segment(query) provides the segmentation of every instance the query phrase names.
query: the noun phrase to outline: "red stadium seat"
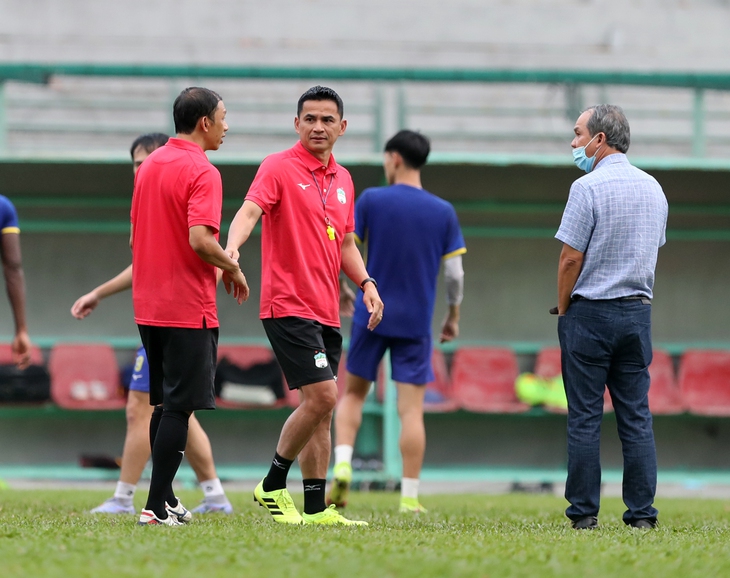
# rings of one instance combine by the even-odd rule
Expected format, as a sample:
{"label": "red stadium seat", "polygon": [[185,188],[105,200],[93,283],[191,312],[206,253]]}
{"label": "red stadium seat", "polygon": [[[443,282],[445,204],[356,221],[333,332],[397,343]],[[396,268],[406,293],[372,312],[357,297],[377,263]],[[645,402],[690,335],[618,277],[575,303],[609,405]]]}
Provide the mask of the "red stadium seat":
{"label": "red stadium seat", "polygon": [[[242,368],[248,368],[255,364],[271,362],[274,358],[273,352],[268,346],[250,345],[220,345],[218,348],[218,360],[225,358],[230,362]],[[226,409],[261,408],[278,408],[288,406],[297,407],[299,402],[297,391],[289,391],[284,379],[284,389],[287,395],[284,399],[275,401],[277,402],[270,406],[266,406],[234,402],[217,398],[216,403],[218,407]]]}
{"label": "red stadium seat", "polygon": [[91,344],[65,343],[56,345],[51,349],[48,368],[51,378],[51,396],[54,402],[61,407],[69,409],[100,410],[120,409],[125,407],[126,401],[120,384],[118,364],[113,348],[107,344]]}
{"label": "red stadium seat", "polygon": [[[0,364],[7,365],[13,363],[11,344],[4,344],[0,344]],[[37,345],[32,345],[30,352],[30,363],[34,365],[44,365],[44,361],[41,349]]]}
{"label": "red stadium seat", "polygon": [[679,377],[679,387],[683,401],[690,413],[711,416],[730,416],[730,352],[724,351],[694,350],[687,350],[681,358]]}
{"label": "red stadium seat", "polygon": [[649,392],[649,402],[651,413],[658,415],[669,415],[683,413],[685,409],[678,386],[676,381],[672,359],[668,353],[662,350],[654,350],[652,363],[649,368],[651,379],[651,384]]}
{"label": "red stadium seat", "polygon": [[[537,356],[534,371],[536,376],[548,379],[561,375],[562,371],[561,364],[561,351],[559,347],[548,347],[540,350]],[[613,411],[613,405],[607,388],[604,393],[604,412],[609,412]]]}
{"label": "red stadium seat", "polygon": [[483,413],[518,413],[528,410],[529,406],[518,401],[515,395],[515,383],[518,373],[517,358],[511,349],[479,347],[467,347],[458,350],[454,355],[452,365],[452,379],[454,399],[460,407],[468,411]]}

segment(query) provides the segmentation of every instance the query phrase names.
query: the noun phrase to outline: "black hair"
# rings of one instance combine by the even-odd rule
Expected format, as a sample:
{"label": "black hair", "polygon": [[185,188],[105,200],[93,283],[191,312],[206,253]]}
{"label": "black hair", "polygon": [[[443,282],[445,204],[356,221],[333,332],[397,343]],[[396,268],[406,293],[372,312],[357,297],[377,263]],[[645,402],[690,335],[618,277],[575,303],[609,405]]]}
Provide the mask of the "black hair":
{"label": "black hair", "polygon": [[333,89],[317,85],[307,90],[299,99],[297,106],[297,117],[300,117],[304,102],[309,101],[323,101],[328,100],[336,103],[339,116],[342,120],[344,112],[344,105],[342,99]]}
{"label": "black hair", "polygon": [[134,160],[134,152],[140,147],[148,153],[149,153],[166,144],[169,139],[169,135],[162,133],[149,133],[138,136],[133,142],[130,149],[130,154]]}
{"label": "black hair", "polygon": [[400,154],[407,166],[413,169],[419,169],[426,163],[430,150],[430,140],[425,136],[420,133],[409,130],[401,130],[392,137],[386,144],[384,148],[385,152],[396,152]]}
{"label": "black hair", "polygon": [[591,137],[602,131],[606,136],[606,144],[624,154],[628,151],[630,144],[630,129],[628,121],[621,107],[615,105],[601,104],[587,108],[583,112],[591,111],[592,109],[593,113],[586,123],[587,128]]}
{"label": "black hair", "polygon": [[193,133],[200,118],[207,117],[214,122],[214,114],[218,104],[222,99],[220,95],[213,91],[205,88],[197,87],[190,87],[183,90],[174,101],[173,108],[173,116],[176,134],[189,134]]}

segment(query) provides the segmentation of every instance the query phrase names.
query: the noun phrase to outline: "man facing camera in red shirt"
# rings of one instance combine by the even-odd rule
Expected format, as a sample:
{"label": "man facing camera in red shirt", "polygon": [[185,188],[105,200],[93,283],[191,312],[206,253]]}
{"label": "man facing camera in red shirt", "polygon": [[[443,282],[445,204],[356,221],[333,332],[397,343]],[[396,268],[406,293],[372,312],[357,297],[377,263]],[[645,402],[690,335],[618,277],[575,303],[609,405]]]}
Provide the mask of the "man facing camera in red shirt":
{"label": "man facing camera in red shirt", "polygon": [[[226,250],[235,257],[260,217],[262,221],[262,272],[260,318],[290,388],[299,389],[301,404],[290,416],[283,427],[269,473],[254,491],[254,498],[270,512],[275,521],[288,524],[367,525],[346,519],[333,507],[325,506],[325,484],[331,449],[330,428],[337,397],[336,379],[343,341],[339,329],[339,275],[340,269],[363,290],[363,301],[370,316],[367,327],[371,330],[382,320],[383,303],[378,294],[376,281],[369,277],[354,239],[354,189],[350,173],[335,161],[332,152],[335,142],[346,131],[342,100],[334,90],[316,85],[300,97],[294,124],[299,140],[291,149],[271,155],[263,161],[241,207],[231,225]],[[297,511],[286,488],[288,469],[298,456],[304,480],[304,514]]]}

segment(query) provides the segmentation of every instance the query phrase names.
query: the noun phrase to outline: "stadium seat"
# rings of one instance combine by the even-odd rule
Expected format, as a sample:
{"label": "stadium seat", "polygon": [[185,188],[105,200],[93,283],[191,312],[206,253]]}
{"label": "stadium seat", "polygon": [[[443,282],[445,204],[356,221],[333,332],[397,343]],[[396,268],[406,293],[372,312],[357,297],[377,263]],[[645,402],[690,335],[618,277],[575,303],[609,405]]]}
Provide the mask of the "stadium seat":
{"label": "stadium seat", "polygon": [[669,415],[683,413],[685,409],[677,383],[671,356],[664,350],[654,350],[652,363],[649,368],[651,379],[651,384],[649,392],[649,402],[651,413],[658,415]]}
{"label": "stadium seat", "polygon": [[679,376],[679,387],[684,404],[690,413],[711,416],[730,416],[730,352],[724,351],[696,350],[687,350],[681,358]]}
{"label": "stadium seat", "polygon": [[529,406],[518,401],[515,395],[515,383],[518,373],[517,359],[513,351],[505,348],[467,347],[455,351],[452,364],[452,379],[454,399],[458,406],[468,411],[482,413],[518,413],[528,410]]}
{"label": "stadium seat", "polygon": [[[0,344],[0,364],[4,365],[13,364],[11,344],[7,343]],[[44,365],[44,361],[41,349],[36,345],[32,345],[30,352],[30,363],[34,365]]]}
{"label": "stadium seat", "polygon": [[54,345],[50,353],[48,368],[51,378],[51,396],[54,402],[61,407],[69,409],[100,410],[123,409],[127,403],[120,385],[118,364],[113,348],[107,344],[62,343]]}
{"label": "stadium seat", "polygon": [[[220,345],[218,348],[218,362],[224,358],[230,362],[242,368],[247,368],[255,364],[271,362],[274,358],[273,352],[268,346],[252,345]],[[284,379],[284,388],[287,395],[284,399],[278,400],[271,406],[242,403],[217,398],[216,403],[218,407],[226,409],[269,408],[278,408],[287,406],[297,407],[299,402],[297,391],[293,392],[289,390]]]}
{"label": "stadium seat", "polygon": [[[540,350],[536,359],[534,371],[535,375],[547,379],[555,377],[562,373],[561,362],[561,351],[559,347],[548,347]],[[604,412],[612,412],[613,408],[609,392],[607,388],[604,393]],[[551,410],[550,411],[560,412],[558,410]]]}

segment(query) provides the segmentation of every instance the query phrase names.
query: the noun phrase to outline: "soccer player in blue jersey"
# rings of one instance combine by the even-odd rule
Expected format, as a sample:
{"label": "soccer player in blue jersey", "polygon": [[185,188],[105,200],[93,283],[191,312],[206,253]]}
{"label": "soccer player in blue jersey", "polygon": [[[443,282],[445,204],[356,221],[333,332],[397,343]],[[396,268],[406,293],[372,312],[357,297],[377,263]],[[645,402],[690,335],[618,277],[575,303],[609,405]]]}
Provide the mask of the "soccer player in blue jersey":
{"label": "soccer player in blue jersey", "polygon": [[[150,405],[149,369],[145,350],[141,345],[137,352],[126,405],[127,428],[122,456],[120,476],[113,496],[92,510],[91,513],[114,514],[135,514],[133,500],[137,484],[150,456],[150,421],[154,407]],[[210,513],[221,512],[230,515],[233,511],[216,472],[209,438],[193,413],[188,424],[188,440],[185,453],[204,493],[203,501],[192,513]],[[102,299],[132,288],[132,264],[125,270],[81,297],[75,302],[71,310],[72,315],[78,319],[83,319],[95,309]],[[150,153],[167,142],[170,137],[161,133],[152,133],[139,136],[133,143],[130,150],[134,174]]]}
{"label": "soccer player in blue jersey", "polygon": [[25,283],[21,255],[19,235],[20,231],[17,214],[14,206],[10,200],[4,196],[0,195],[0,252],[7,291],[13,315],[15,327],[15,334],[11,346],[14,363],[21,369],[26,368],[30,362],[31,342],[27,331],[25,305]]}
{"label": "soccer player in blue jersey", "polygon": [[401,422],[400,448],[403,460],[403,471],[400,512],[426,512],[418,499],[418,488],[426,441],[423,414],[425,385],[435,379],[431,365],[432,347],[431,329],[439,270],[443,261],[449,311],[442,325],[440,342],[450,341],[458,336],[460,305],[463,295],[463,278],[462,255],[467,251],[453,205],[421,188],[420,169],[426,162],[430,149],[429,139],[417,132],[402,129],[385,144],[384,168],[388,186],[365,190],[357,200],[355,210],[355,231],[358,241],[367,245],[367,264],[369,273],[378,281],[378,288],[387,313],[373,331],[367,331],[368,312],[357,298],[347,359],[346,390],[336,409],[335,424],[335,456],[334,479],[327,501],[341,507],[345,505],[352,477],[351,463],[355,439],[362,420],[362,407],[385,351],[390,350],[392,376],[398,388],[398,411]]}

